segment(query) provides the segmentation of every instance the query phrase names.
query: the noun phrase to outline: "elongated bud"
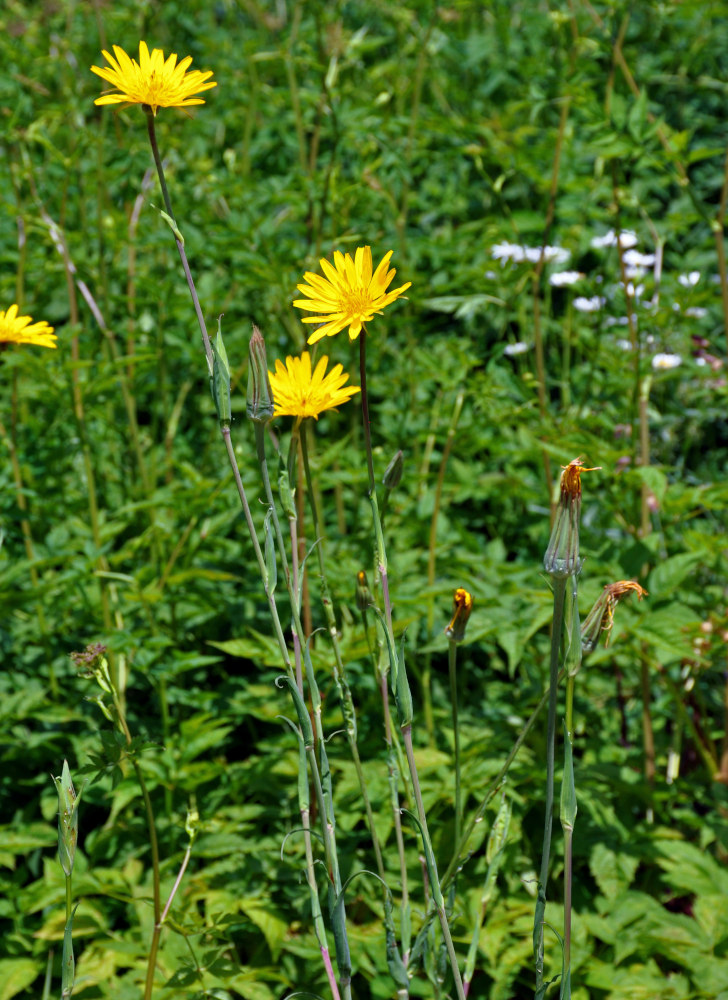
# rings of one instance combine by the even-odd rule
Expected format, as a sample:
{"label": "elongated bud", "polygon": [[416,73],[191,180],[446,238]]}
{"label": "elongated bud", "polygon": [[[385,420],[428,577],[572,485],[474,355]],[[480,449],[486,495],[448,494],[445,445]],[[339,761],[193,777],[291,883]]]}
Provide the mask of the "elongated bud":
{"label": "elongated bud", "polygon": [[403,470],[403,453],[400,448],[395,454],[386,468],[382,481],[387,490],[393,490],[398,486],[402,478]]}
{"label": "elongated bud", "polygon": [[373,603],[372,593],[369,589],[366,573],[362,571],[357,572],[356,599],[357,607],[362,611],[367,610]]}
{"label": "elongated bud", "polygon": [[615,608],[620,599],[631,592],[636,592],[640,601],[648,592],[634,581],[619,581],[614,583],[606,585],[581,626],[581,636],[582,650],[584,655],[593,651],[597,644],[601,633],[605,632],[605,646],[608,646],[610,635],[613,625]]}
{"label": "elongated bud", "polygon": [[73,869],[78,836],[78,806],[81,798],[75,791],[67,761],[64,760],[61,776],[53,778],[57,790],[59,806],[58,835],[58,846],[59,860],[65,875],[70,876]]}
{"label": "elongated bud", "polygon": [[580,477],[582,472],[597,470],[584,468],[581,458],[576,458],[562,469],[560,498],[550,539],[544,559],[544,567],[547,573],[555,577],[564,578],[580,572],[582,564],[579,552],[579,528],[581,504],[581,486]]}
{"label": "elongated bud", "polygon": [[258,328],[253,324],[253,333],[251,337],[249,348],[249,366],[247,400],[247,416],[255,422],[265,424],[272,418],[274,410],[274,400],[268,374],[265,341]]}
{"label": "elongated bud", "polygon": [[218,417],[221,427],[229,427],[231,422],[231,396],[229,363],[223,341],[221,329],[221,317],[218,317],[218,330],[215,338],[211,343],[213,358],[213,372],[211,382],[211,390]]}
{"label": "elongated bud", "polygon": [[473,606],[473,599],[471,594],[463,588],[459,588],[454,592],[453,605],[453,615],[451,620],[445,630],[445,634],[451,642],[459,643],[463,641],[465,637],[465,631]]}

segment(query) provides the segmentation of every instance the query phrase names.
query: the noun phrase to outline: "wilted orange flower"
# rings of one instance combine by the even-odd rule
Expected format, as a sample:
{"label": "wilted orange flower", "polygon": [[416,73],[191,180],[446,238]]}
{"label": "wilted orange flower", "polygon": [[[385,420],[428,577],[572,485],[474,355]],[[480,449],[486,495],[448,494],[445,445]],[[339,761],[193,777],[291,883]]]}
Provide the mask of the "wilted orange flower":
{"label": "wilted orange flower", "polygon": [[614,623],[614,612],[620,599],[631,592],[635,592],[640,600],[647,595],[647,591],[634,581],[623,580],[605,586],[602,592],[584,621],[581,628],[582,648],[584,653],[590,652],[596,647],[600,633],[605,632],[605,647],[609,645],[610,634]]}

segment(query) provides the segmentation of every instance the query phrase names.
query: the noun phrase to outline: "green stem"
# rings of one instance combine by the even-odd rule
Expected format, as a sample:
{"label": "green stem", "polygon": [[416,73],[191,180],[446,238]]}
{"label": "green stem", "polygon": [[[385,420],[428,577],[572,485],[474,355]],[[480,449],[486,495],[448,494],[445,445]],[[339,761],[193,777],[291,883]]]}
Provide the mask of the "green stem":
{"label": "green stem", "polygon": [[548,877],[553,819],[556,717],[559,670],[567,577],[553,576],[554,608],[551,644],[546,754],[546,786],[544,828],[542,852],[534,926],[534,955],[536,966],[536,978],[537,992],[543,985],[544,947],[544,931],[543,926],[546,902],[546,888]]}
{"label": "green stem", "polygon": [[455,781],[455,844],[460,842],[462,822],[461,781],[460,764],[460,747],[458,722],[457,664],[457,643],[449,641],[448,657],[449,669],[450,695],[452,716],[454,747]]}
{"label": "green stem", "polygon": [[[321,769],[317,764],[314,748],[307,748],[307,752],[318,803],[327,864],[336,900],[341,896],[343,889],[336,843],[333,804],[330,792],[330,778],[325,753],[325,742],[321,717],[321,701],[299,612],[297,596],[293,590],[288,561],[272,490],[265,451],[265,427],[261,422],[255,422],[256,449],[266,496],[270,511],[278,548],[283,565],[295,630],[298,634],[302,650],[313,710],[314,724],[321,757]],[[339,968],[341,990],[345,1000],[350,997],[350,973],[343,901],[337,907],[330,907],[331,918],[340,924],[340,936],[335,934],[337,961]],[[326,771],[325,783],[321,776]],[[326,797],[324,793],[324,782],[326,786]]]}
{"label": "green stem", "polygon": [[300,441],[308,496],[314,530],[321,586],[321,601],[324,609],[335,658],[334,680],[337,686],[340,697],[349,746],[356,772],[365,809],[379,875],[384,881],[385,872],[381,850],[374,822],[374,817],[367,789],[358,747],[355,707],[345,671],[339,640],[339,632],[336,625],[335,612],[326,574],[324,546],[324,536],[322,530],[311,476],[307,440],[307,426],[304,420],[300,428]]}
{"label": "green stem", "polygon": [[431,864],[429,871],[432,893],[446,946],[454,979],[456,992],[458,1000],[466,1000],[457,958],[442,897],[442,891],[432,848],[413,749],[411,725],[406,725],[401,728],[413,786],[418,817],[421,827],[422,835],[426,842],[426,849],[429,853]]}

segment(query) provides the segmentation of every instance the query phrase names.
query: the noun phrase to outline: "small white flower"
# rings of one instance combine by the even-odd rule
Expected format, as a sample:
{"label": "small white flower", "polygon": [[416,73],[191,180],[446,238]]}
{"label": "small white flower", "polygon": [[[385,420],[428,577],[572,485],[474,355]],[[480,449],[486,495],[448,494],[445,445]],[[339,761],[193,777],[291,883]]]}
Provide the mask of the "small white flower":
{"label": "small white flower", "polygon": [[641,266],[625,266],[625,277],[628,279],[640,279],[644,277],[646,273],[646,269]]}
{"label": "small white flower", "polygon": [[708,310],[703,307],[699,307],[690,307],[685,310],[685,316],[693,318],[704,318],[708,314]]}
{"label": "small white flower", "polygon": [[625,339],[618,339],[616,342],[616,346],[620,349],[624,351],[629,351],[632,349],[632,345],[630,341]]}
{"label": "small white flower", "polygon": [[489,270],[485,272],[485,278],[489,280],[496,280],[497,277],[496,272],[492,271],[493,270]]}
{"label": "small white flower", "polygon": [[522,262],[525,258],[525,248],[519,245],[504,242],[494,245],[491,249],[491,256],[497,260],[499,260],[503,263],[509,261]]}
{"label": "small white flower", "polygon": [[595,312],[603,308],[606,303],[606,298],[599,296],[594,296],[590,298],[579,296],[574,299],[574,307],[578,310],[584,312]]}
{"label": "small white flower", "polygon": [[628,317],[625,316],[615,317],[611,316],[606,318],[605,322],[605,326],[626,326],[630,323]]}
{"label": "small white flower", "polygon": [[571,285],[581,280],[584,276],[581,272],[573,271],[565,271],[552,274],[549,279],[550,284],[555,287],[561,287]]}
{"label": "small white flower", "polygon": [[652,359],[652,366],[654,370],[669,370],[677,367],[682,364],[682,358],[680,355],[667,353],[656,353]]}
{"label": "small white flower", "polygon": [[680,274],[678,277],[678,282],[684,287],[690,288],[696,286],[699,281],[701,276],[699,271],[692,271],[687,274]]}
{"label": "small white flower", "polygon": [[525,247],[526,257],[530,262],[536,263],[540,260],[543,252],[543,258],[546,263],[551,263],[564,264],[569,260],[571,255],[569,251],[564,248],[547,245],[544,247]]}
{"label": "small white flower", "polygon": [[700,357],[695,358],[695,364],[698,366],[702,367],[707,366],[708,363],[705,357],[698,356]]}
{"label": "small white flower", "polygon": [[525,353],[530,349],[530,345],[525,342],[520,341],[515,343],[506,345],[504,348],[504,354],[508,356],[516,356]]}
{"label": "small white flower", "polygon": [[614,230],[610,229],[603,237],[596,237],[591,240],[591,246],[594,248],[603,248],[616,246],[618,241],[622,249],[628,249],[635,246],[638,241],[636,234],[634,232],[624,230],[620,232],[619,237],[615,234]]}
{"label": "small white flower", "polygon": [[629,249],[624,252],[623,257],[625,265],[632,267],[650,268],[655,265],[655,254],[644,254],[637,250],[633,249]]}

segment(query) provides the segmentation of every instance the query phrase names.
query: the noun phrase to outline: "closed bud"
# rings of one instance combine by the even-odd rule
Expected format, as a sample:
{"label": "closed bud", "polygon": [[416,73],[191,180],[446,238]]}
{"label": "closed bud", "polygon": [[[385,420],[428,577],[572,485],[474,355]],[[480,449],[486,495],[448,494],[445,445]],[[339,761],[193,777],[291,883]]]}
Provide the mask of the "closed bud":
{"label": "closed bud", "polygon": [[67,761],[64,760],[61,776],[53,778],[57,790],[59,806],[58,833],[58,844],[59,860],[65,875],[70,876],[73,869],[78,836],[78,807],[81,796],[76,794],[71,777]]}
{"label": "closed bud", "polygon": [[365,612],[373,603],[373,598],[368,586],[367,576],[364,571],[357,572],[356,597],[356,601],[358,609]]}
{"label": "closed bud", "polygon": [[265,341],[258,328],[253,324],[253,333],[251,337],[249,348],[249,366],[247,400],[247,416],[255,422],[265,424],[272,418],[274,411],[274,400],[269,378],[266,353]]}
{"label": "closed bud", "polygon": [[465,631],[473,606],[473,599],[471,594],[463,588],[458,588],[455,592],[453,600],[453,613],[452,618],[445,630],[445,634],[451,642],[459,643],[463,641],[465,637]]}
{"label": "closed bud", "polygon": [[403,453],[400,448],[395,454],[386,469],[382,480],[384,485],[387,490],[393,490],[398,486],[402,478],[403,470]]}
{"label": "closed bud", "polygon": [[212,395],[221,427],[229,427],[231,422],[231,395],[229,363],[223,341],[221,329],[221,318],[218,316],[218,329],[216,337],[211,343],[213,358],[213,372],[211,382]]}

